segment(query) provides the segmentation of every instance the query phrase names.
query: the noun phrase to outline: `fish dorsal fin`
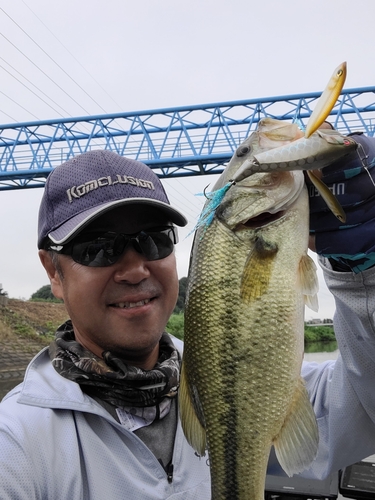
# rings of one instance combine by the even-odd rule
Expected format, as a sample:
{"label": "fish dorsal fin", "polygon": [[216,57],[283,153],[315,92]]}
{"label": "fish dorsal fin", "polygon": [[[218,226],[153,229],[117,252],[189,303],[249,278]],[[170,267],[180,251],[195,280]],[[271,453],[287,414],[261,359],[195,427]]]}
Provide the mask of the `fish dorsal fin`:
{"label": "fish dorsal fin", "polygon": [[287,417],[278,435],[273,442],[278,460],[286,473],[290,476],[303,471],[309,466],[316,456],[319,438],[318,429],[315,415],[306,390],[303,379],[301,377],[298,382],[292,403]]}
{"label": "fish dorsal fin", "polygon": [[[259,130],[259,137],[262,142],[262,138],[266,138],[270,140],[274,143],[274,142],[287,143],[295,140],[303,136],[303,133],[299,130],[297,125],[294,123],[285,123],[270,130],[264,130],[263,128]],[[275,144],[272,146],[275,147]]]}
{"label": "fish dorsal fin", "polygon": [[266,242],[261,236],[256,239],[254,248],[247,260],[242,277],[241,288],[241,297],[243,301],[249,303],[262,296],[268,289],[270,278],[272,272],[274,259],[278,250],[277,244]]}
{"label": "fish dorsal fin", "polygon": [[298,284],[300,291],[304,294],[305,303],[309,308],[316,312],[318,311],[318,303],[317,294],[319,287],[319,285],[316,266],[313,260],[309,255],[306,254],[302,256],[299,264],[298,275]]}
{"label": "fish dorsal fin", "polygon": [[[181,424],[186,438],[188,442],[200,456],[204,456],[206,448],[206,434],[203,421],[203,414],[197,394],[193,400],[188,384],[184,362],[182,362],[179,393],[179,404],[181,420]],[[199,413],[200,418],[197,417]]]}

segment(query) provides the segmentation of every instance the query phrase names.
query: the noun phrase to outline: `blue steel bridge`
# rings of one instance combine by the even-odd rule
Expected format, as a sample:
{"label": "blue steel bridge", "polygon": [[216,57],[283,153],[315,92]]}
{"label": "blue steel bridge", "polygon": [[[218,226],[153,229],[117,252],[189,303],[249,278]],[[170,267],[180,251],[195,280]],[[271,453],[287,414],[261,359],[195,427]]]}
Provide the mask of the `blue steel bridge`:
{"label": "blue steel bridge", "polygon": [[[94,149],[108,149],[128,157],[142,161],[148,165],[162,178],[167,178],[213,174],[221,172],[238,146],[256,127],[260,119],[269,117],[298,123],[303,129],[322,92],[311,93],[161,109],[62,119],[9,124],[0,126],[0,190],[20,189],[43,187],[46,179],[53,168],[77,154]],[[375,86],[343,90],[328,120],[343,134],[360,130],[371,136],[375,136]]]}

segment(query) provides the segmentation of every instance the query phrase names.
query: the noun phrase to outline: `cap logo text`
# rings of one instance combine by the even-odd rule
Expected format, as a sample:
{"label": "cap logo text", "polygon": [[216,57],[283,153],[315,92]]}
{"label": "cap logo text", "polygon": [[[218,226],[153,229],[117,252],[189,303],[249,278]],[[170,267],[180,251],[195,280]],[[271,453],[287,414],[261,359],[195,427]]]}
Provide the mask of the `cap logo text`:
{"label": "cap logo text", "polygon": [[151,190],[155,190],[154,184],[150,181],[130,176],[122,175],[117,174],[115,178],[112,178],[112,176],[105,176],[95,180],[91,180],[83,184],[78,186],[74,186],[70,188],[66,191],[70,204],[74,199],[78,199],[90,192],[103,187],[109,186],[113,186],[117,184],[130,184],[139,187]]}

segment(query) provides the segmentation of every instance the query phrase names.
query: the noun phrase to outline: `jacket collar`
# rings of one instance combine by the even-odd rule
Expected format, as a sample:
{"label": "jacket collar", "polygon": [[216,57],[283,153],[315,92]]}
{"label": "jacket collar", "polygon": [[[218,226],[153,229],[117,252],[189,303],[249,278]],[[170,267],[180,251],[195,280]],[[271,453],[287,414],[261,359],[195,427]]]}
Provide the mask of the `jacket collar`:
{"label": "jacket collar", "polygon": [[55,409],[64,409],[86,411],[93,413],[102,414],[105,410],[97,403],[88,396],[84,394],[78,384],[66,379],[58,374],[51,364],[48,351],[48,347],[46,347],[35,356],[28,366],[25,375],[23,383],[8,394],[6,397],[19,391],[18,403],[34,406]]}
{"label": "jacket collar", "polygon": [[[108,412],[98,403],[83,392],[78,384],[63,377],[56,372],[51,363],[47,346],[35,356],[29,364],[26,370],[23,383],[16,387],[5,396],[5,399],[19,392],[18,403],[46,408],[85,411],[107,417],[109,417]],[[175,337],[171,336],[176,347],[182,354],[183,346],[183,342]]]}

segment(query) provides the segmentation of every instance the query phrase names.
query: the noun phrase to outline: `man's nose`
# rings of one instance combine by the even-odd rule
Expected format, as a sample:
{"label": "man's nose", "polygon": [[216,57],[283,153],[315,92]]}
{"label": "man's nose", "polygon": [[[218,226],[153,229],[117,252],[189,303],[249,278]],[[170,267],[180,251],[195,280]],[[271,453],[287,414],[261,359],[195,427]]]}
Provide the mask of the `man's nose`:
{"label": "man's nose", "polygon": [[114,265],[114,280],[121,282],[125,281],[132,284],[137,283],[150,276],[150,271],[148,265],[148,261],[143,254],[135,250],[132,244],[128,244],[118,261]]}

